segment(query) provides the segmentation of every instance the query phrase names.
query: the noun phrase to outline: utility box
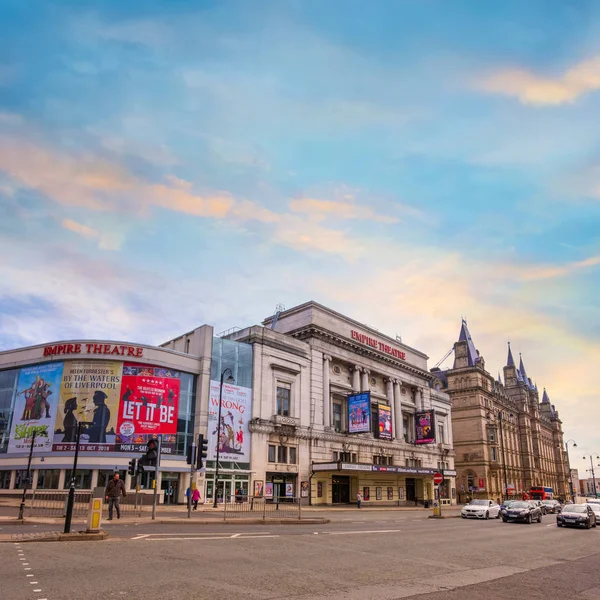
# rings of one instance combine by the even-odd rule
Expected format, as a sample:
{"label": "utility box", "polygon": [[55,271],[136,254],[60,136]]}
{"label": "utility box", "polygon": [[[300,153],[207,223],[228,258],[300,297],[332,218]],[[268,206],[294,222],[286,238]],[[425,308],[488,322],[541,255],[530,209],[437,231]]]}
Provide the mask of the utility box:
{"label": "utility box", "polygon": [[101,527],[102,513],[104,497],[104,487],[96,487],[93,491],[90,500],[90,504],[88,512],[87,525],[86,531],[89,533],[95,532],[99,532]]}

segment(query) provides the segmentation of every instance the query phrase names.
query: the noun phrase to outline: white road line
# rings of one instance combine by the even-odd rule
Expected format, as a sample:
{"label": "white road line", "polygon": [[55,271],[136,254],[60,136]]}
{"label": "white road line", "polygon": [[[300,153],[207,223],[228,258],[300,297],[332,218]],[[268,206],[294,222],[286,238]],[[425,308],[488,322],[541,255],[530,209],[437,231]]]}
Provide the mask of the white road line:
{"label": "white road line", "polygon": [[26,577],[32,577],[35,575],[31,574],[27,574]]}
{"label": "white road line", "polygon": [[33,569],[31,567],[27,567],[23,569],[26,571],[29,571]]}
{"label": "white road line", "polygon": [[239,534],[234,534],[230,536],[233,540],[233,538],[237,538],[241,536],[242,534],[237,533]]}
{"label": "white road line", "polygon": [[40,588],[32,590],[35,592],[40,592],[43,590]]}
{"label": "white road line", "polygon": [[353,531],[342,531],[338,532],[334,531],[323,532],[324,534],[335,535],[342,535],[363,534],[386,533],[391,533],[400,532],[400,529],[392,529],[390,530],[379,530],[359,531],[361,530]]}
{"label": "white road line", "polygon": [[143,539],[148,537],[153,534],[141,534],[139,535],[130,539],[135,540]]}
{"label": "white road line", "polygon": [[[199,540],[232,540],[231,536],[219,536],[217,537],[174,537],[150,538],[146,538],[145,541],[176,541]],[[280,535],[258,535],[256,536],[246,536],[235,539],[241,540],[253,538],[259,539],[272,538],[276,538]]]}
{"label": "white road line", "polygon": [[28,582],[33,585],[36,585],[40,582],[35,581],[35,582],[33,581]]}
{"label": "white road line", "polygon": [[[197,535],[197,533],[194,534],[190,533],[182,533],[173,532],[169,533],[160,533],[142,534],[138,534],[139,537],[145,536],[146,537],[150,536],[154,537],[159,536],[176,536]],[[237,535],[244,535],[248,532],[238,532],[234,534],[230,532],[224,532],[220,535],[226,536]],[[267,532],[261,531],[259,532],[255,531],[250,532],[254,535],[263,534],[268,534],[272,532]],[[214,534],[214,531],[209,533]]]}

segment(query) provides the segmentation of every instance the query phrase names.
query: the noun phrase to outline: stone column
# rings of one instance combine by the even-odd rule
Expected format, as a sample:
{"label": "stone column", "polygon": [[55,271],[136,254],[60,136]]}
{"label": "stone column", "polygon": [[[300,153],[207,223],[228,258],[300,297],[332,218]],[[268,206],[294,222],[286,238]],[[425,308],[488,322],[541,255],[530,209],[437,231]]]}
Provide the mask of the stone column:
{"label": "stone column", "polygon": [[416,403],[417,410],[422,411],[424,408],[424,393],[422,388],[418,388],[417,390]]}
{"label": "stone column", "polygon": [[358,365],[354,365],[353,370],[352,388],[354,393],[356,393],[360,392],[360,368]]}
{"label": "stone column", "polygon": [[403,438],[403,421],[402,414],[401,391],[401,382],[398,380],[393,380],[393,390],[394,410],[396,433],[396,438]]}
{"label": "stone column", "polygon": [[397,429],[395,423],[395,414],[394,399],[393,384],[393,380],[389,378],[385,378],[386,388],[386,395],[388,403],[390,407],[391,412],[392,430],[392,440],[397,436]]}
{"label": "stone column", "polygon": [[369,383],[369,378],[370,372],[368,369],[364,368],[362,370],[362,380],[361,391],[364,392],[368,392],[370,388]]}
{"label": "stone column", "polygon": [[331,423],[331,404],[330,400],[331,396],[330,391],[330,362],[332,357],[328,355],[323,355],[323,423],[324,427],[330,427]]}

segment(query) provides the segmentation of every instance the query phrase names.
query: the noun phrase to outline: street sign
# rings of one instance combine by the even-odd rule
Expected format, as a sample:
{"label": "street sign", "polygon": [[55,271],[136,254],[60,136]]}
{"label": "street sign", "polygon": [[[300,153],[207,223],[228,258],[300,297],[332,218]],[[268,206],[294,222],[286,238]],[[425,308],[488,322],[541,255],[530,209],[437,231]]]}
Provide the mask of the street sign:
{"label": "street sign", "polygon": [[442,484],[443,480],[443,476],[441,473],[437,472],[436,472],[433,477],[433,480],[434,484],[438,485]]}

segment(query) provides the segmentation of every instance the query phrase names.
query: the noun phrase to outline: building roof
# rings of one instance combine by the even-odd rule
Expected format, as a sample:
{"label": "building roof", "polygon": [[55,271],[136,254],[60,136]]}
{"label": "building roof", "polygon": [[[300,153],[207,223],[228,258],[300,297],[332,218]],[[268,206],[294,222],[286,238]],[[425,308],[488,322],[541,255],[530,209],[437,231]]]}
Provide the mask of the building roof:
{"label": "building roof", "polygon": [[510,342],[508,342],[508,349],[507,366],[512,367],[510,366],[515,366],[514,360],[512,354],[511,348],[510,346]]}
{"label": "building roof", "polygon": [[544,389],[542,399],[542,403],[550,403],[550,400],[545,388]]}
{"label": "building roof", "polygon": [[[461,328],[458,341],[460,342],[467,341],[467,348],[468,366],[475,366],[478,359],[478,354],[474,344],[465,319],[462,319]],[[456,369],[456,357],[454,367]]]}

